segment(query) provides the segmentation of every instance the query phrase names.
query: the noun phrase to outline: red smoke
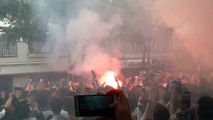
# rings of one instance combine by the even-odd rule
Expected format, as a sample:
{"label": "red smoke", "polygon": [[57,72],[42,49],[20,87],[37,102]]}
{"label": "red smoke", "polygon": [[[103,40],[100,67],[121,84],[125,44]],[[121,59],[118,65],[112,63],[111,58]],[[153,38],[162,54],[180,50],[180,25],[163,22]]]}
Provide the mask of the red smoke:
{"label": "red smoke", "polygon": [[197,58],[202,58],[203,62],[212,67],[213,67],[213,62],[212,64],[213,58],[212,54],[213,48],[213,42],[212,38],[213,32],[213,13],[212,15],[213,9],[213,1],[211,0],[204,0],[206,1],[200,0],[155,0],[153,3],[154,18],[156,19],[159,24],[164,25],[166,24],[166,26],[171,27],[175,30],[175,35],[180,39],[185,41],[185,44],[187,49],[193,56]]}

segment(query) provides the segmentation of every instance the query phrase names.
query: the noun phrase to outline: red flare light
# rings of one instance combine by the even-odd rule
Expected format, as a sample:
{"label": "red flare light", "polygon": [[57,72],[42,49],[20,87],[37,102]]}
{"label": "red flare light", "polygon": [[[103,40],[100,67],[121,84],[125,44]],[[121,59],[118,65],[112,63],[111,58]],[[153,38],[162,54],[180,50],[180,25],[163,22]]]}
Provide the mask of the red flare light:
{"label": "red flare light", "polygon": [[105,88],[105,86],[110,86],[114,88],[115,89],[119,89],[117,88],[122,86],[122,82],[118,80],[117,81],[116,74],[114,71],[107,71],[100,79],[101,86],[102,84]]}

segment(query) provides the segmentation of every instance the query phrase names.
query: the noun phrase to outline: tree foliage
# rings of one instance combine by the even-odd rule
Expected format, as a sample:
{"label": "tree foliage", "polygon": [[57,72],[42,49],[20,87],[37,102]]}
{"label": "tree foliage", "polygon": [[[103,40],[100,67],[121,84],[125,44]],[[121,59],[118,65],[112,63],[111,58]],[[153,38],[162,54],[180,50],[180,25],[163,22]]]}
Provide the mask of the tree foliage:
{"label": "tree foliage", "polygon": [[24,41],[28,42],[31,41],[39,41],[46,40],[48,36],[48,29],[50,24],[57,24],[63,28],[65,29],[66,24],[69,20],[72,16],[73,17],[77,16],[78,11],[87,4],[86,0],[0,0],[0,20],[4,20],[9,21],[10,26],[6,29],[4,30],[6,34],[4,38],[9,41],[15,41],[20,40],[20,38]]}
{"label": "tree foliage", "polygon": [[[48,32],[48,28],[47,26],[49,21],[48,16],[45,16],[45,13],[47,8],[44,2],[41,0],[36,1],[32,0],[1,0],[0,3],[0,18],[1,20],[9,22],[10,26],[4,30],[5,32],[6,39],[9,41],[16,41],[21,39],[26,42],[30,41],[39,40],[46,40],[46,39]],[[45,17],[47,18],[46,20]]]}
{"label": "tree foliage", "polygon": [[103,20],[109,19],[112,15],[117,14],[121,15],[124,23],[120,32],[120,39],[124,40],[139,41],[144,41],[152,39],[157,39],[152,37],[156,32],[154,27],[151,22],[150,15],[142,15],[148,12],[143,12],[143,7],[139,7],[140,11],[133,9],[126,0],[0,0],[0,18],[1,20],[5,19],[9,21],[10,25],[5,31],[5,39],[11,41],[15,41],[21,39],[26,42],[31,41],[38,41],[47,40],[49,33],[48,29],[51,24],[56,24],[60,26],[65,30],[68,22],[70,18],[75,18],[80,10],[80,9],[85,8],[91,9],[99,13],[99,14]]}

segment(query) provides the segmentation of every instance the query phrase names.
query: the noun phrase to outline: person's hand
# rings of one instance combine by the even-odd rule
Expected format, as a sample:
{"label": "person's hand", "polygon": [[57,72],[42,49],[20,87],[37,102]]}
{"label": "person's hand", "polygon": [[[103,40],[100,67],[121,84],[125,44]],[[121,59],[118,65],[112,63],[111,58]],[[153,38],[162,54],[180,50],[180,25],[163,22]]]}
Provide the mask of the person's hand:
{"label": "person's hand", "polygon": [[12,92],[10,93],[9,94],[9,98],[7,98],[13,100],[15,95],[15,94],[16,93]]}
{"label": "person's hand", "polygon": [[123,92],[120,90],[112,90],[108,93],[114,94],[118,97],[111,106],[112,107],[114,108],[115,119],[118,120],[130,120],[132,119],[131,114],[131,113],[128,100],[127,99]]}
{"label": "person's hand", "polygon": [[9,97],[5,104],[5,108],[8,109],[12,108],[12,102],[14,98],[15,95],[14,92],[11,92],[9,95]]}

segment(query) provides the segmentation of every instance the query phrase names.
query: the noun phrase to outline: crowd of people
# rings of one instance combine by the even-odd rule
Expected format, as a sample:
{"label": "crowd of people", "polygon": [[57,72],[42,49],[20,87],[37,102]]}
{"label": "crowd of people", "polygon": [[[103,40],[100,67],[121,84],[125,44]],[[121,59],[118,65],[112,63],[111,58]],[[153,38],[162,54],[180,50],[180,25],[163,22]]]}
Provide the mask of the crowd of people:
{"label": "crowd of people", "polygon": [[[118,95],[120,99],[114,102],[115,112],[115,119],[118,120],[191,120],[213,120],[213,88],[211,87],[213,78],[210,73],[208,74],[202,75],[199,71],[193,74],[156,71],[158,72],[146,71],[141,71],[138,75],[130,78],[122,78],[122,86],[118,86],[119,91]],[[4,90],[0,90],[0,120],[82,120],[93,119],[95,118],[79,117],[75,117],[74,99],[74,95],[79,94],[88,94],[105,93],[113,88],[109,86],[99,86],[96,90],[92,84],[85,84],[77,81],[73,82],[72,80],[61,79],[55,82],[44,79],[39,81],[36,85],[30,80],[28,80],[25,87],[15,87],[11,93],[5,93]],[[99,119],[108,119],[106,118],[96,118]]]}

